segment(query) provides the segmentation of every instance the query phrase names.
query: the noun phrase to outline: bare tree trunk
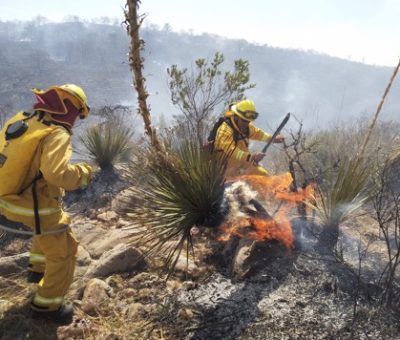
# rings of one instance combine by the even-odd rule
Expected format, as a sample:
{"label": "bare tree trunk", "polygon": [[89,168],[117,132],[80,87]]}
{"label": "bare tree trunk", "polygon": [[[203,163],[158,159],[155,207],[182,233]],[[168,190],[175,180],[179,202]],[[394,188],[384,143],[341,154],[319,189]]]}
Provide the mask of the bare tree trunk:
{"label": "bare tree trunk", "polygon": [[144,17],[138,17],[137,10],[141,0],[127,0],[128,11],[125,11],[127,30],[131,38],[131,46],[129,56],[130,66],[134,76],[134,85],[138,95],[139,113],[143,118],[145,127],[146,134],[149,136],[151,144],[157,151],[164,152],[163,148],[156,135],[156,131],[152,128],[150,111],[146,101],[148,94],[145,87],[145,79],[142,74],[143,64],[143,60],[140,55],[140,52],[143,48],[145,42],[139,38],[139,29],[143,21]]}

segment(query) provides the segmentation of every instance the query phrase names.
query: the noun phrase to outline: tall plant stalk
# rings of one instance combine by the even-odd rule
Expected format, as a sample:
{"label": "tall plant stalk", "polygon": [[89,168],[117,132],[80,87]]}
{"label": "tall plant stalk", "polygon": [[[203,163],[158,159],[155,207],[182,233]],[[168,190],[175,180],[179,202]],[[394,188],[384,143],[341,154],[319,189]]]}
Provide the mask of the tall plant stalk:
{"label": "tall plant stalk", "polygon": [[128,0],[127,5],[128,9],[125,13],[125,23],[127,27],[127,31],[131,39],[131,44],[129,56],[130,66],[134,76],[133,81],[138,97],[138,102],[139,106],[138,111],[142,117],[144,122],[146,134],[149,136],[151,144],[156,150],[162,152],[164,151],[162,145],[159,141],[156,134],[156,130],[152,127],[150,111],[147,102],[148,93],[145,86],[145,79],[142,74],[143,66],[143,59],[140,54],[144,47],[144,41],[139,38],[139,30],[145,16],[138,16],[137,10],[141,0]]}
{"label": "tall plant stalk", "polygon": [[335,248],[339,235],[339,224],[344,219],[353,211],[361,207],[368,199],[372,197],[371,192],[368,192],[367,188],[370,178],[374,172],[374,166],[370,163],[366,162],[365,157],[366,149],[377,120],[391,87],[400,67],[400,60],[395,68],[371,122],[364,140],[355,158],[344,160],[340,166],[336,179],[332,181],[330,186],[325,190],[319,189],[315,202],[312,207],[322,219],[324,225],[319,238],[318,249],[325,253],[331,253]]}
{"label": "tall plant stalk", "polygon": [[400,67],[400,58],[399,61],[397,65],[394,70],[389,82],[382,97],[380,102],[374,115],[366,136],[358,154],[359,159],[361,159],[362,158],[364,154],[371,135],[374,128],[376,124],[377,119],[385,101],[386,97],[390,90],[393,82],[397,74]]}

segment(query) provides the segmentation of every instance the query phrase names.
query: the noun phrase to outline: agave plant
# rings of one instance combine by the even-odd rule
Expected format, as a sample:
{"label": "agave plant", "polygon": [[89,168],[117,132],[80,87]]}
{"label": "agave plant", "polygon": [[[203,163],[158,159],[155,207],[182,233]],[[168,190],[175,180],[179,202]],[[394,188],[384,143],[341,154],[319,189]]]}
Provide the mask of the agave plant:
{"label": "agave plant", "polygon": [[180,142],[169,150],[167,159],[156,154],[152,148],[147,151],[148,160],[146,181],[142,181],[141,185],[132,186],[128,202],[128,215],[138,224],[142,224],[146,228],[139,228],[136,234],[134,230],[135,241],[139,240],[147,247],[147,255],[156,254],[166,254],[165,263],[170,273],[174,268],[183,250],[185,250],[187,258],[193,246],[191,232],[192,226],[205,227],[211,227],[216,226],[221,215],[220,209],[223,197],[225,161],[219,157],[208,154],[204,151],[195,138],[178,141]]}
{"label": "agave plant", "polygon": [[311,208],[315,210],[324,227],[320,236],[320,246],[327,248],[329,250],[333,250],[338,238],[339,232],[339,224],[349,216],[350,214],[358,209],[367,201],[372,197],[372,190],[368,190],[368,182],[374,174],[375,168],[372,163],[363,162],[362,158],[354,158],[343,161],[339,164],[338,171],[335,177],[328,178],[326,187],[317,187],[316,197],[313,203],[307,203]]}
{"label": "agave plant", "polygon": [[89,158],[103,170],[112,169],[117,162],[125,162],[129,160],[132,149],[132,144],[131,139],[133,135],[133,131],[128,125],[123,124],[122,120],[118,118],[114,120],[108,120],[98,125],[89,127],[84,135],[80,136],[80,140],[84,146],[89,156]]}

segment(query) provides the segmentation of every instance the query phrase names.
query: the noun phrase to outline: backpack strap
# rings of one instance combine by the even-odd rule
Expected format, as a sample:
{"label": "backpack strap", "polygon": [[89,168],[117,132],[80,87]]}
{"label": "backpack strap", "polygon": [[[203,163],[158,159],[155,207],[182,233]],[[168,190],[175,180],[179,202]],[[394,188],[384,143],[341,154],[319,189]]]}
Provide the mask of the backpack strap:
{"label": "backpack strap", "polygon": [[36,185],[37,181],[43,177],[41,172],[37,175],[33,181],[32,186],[32,190],[33,206],[34,210],[35,228],[35,233],[36,235],[40,235],[41,234],[40,217],[38,209],[39,211],[39,204],[37,194]]}
{"label": "backpack strap", "polygon": [[246,129],[245,133],[240,132],[233,124],[230,118],[225,118],[225,121],[228,125],[233,131],[233,138],[236,146],[240,140],[244,140],[244,141],[247,147],[248,146],[249,132],[249,128]]}
{"label": "backpack strap", "polygon": [[19,195],[20,195],[31,186],[32,186],[32,196],[34,212],[35,226],[35,234],[40,236],[41,232],[40,221],[39,211],[38,213],[39,208],[39,204],[37,194],[36,186],[36,182],[42,178],[43,176],[41,172],[39,172],[39,174],[33,179],[31,183],[30,183],[21,190],[18,194]]}

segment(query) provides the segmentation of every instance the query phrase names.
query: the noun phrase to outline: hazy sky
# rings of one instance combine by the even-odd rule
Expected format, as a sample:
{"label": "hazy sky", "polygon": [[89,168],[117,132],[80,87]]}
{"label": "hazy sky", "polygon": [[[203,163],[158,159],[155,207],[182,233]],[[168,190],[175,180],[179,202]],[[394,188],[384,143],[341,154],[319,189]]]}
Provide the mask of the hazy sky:
{"label": "hazy sky", "polygon": [[[195,33],[207,32],[233,38],[242,38],[250,41],[273,46],[309,49],[348,59],[374,64],[395,66],[400,55],[400,0],[239,0],[142,0],[140,12],[149,13],[146,22],[162,26],[166,23],[170,24],[173,30],[191,30]],[[0,0],[0,20],[28,20],[40,14],[54,21],[59,21],[71,14],[88,19],[106,16],[123,20],[122,8],[126,1],[120,0]]]}

